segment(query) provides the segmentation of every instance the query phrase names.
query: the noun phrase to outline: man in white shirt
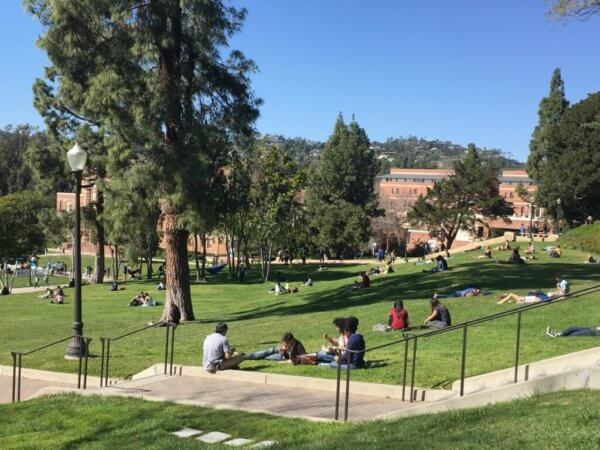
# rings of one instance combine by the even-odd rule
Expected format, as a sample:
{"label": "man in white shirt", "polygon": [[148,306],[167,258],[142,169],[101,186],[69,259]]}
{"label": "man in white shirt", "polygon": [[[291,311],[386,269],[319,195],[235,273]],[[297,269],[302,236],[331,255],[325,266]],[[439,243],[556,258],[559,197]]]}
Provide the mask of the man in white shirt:
{"label": "man in white shirt", "polygon": [[556,288],[557,290],[551,293],[550,294],[551,297],[560,297],[568,295],[570,293],[570,289],[569,282],[565,279],[564,279],[560,273],[557,273],[555,277],[556,281]]}
{"label": "man in white shirt", "polygon": [[233,354],[233,348],[230,349],[228,340],[226,336],[228,329],[227,323],[220,322],[216,324],[215,333],[209,335],[205,338],[203,346],[203,367],[209,372],[214,373],[218,370],[224,370],[234,368],[240,364],[245,358],[245,354]]}

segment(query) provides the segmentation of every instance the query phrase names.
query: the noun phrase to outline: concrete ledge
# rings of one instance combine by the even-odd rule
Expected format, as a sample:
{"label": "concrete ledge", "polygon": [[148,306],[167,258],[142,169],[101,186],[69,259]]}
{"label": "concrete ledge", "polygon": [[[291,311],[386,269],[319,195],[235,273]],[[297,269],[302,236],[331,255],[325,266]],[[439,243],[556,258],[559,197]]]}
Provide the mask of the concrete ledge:
{"label": "concrete ledge", "polygon": [[[330,392],[336,392],[336,380],[323,378],[298,376],[251,371],[233,370],[219,371],[213,374],[198,366],[179,366],[174,366],[175,375],[216,379],[277,386],[293,387]],[[402,399],[402,386],[362,382],[350,381],[350,391],[353,392],[376,397]],[[415,399],[419,401],[436,401],[448,398],[456,394],[451,391],[416,388]],[[155,375],[160,375],[164,373],[164,364],[156,364],[133,376],[131,380],[140,380]],[[406,386],[405,399],[410,398],[410,386]],[[345,377],[342,373],[342,390],[345,390]]]}
{"label": "concrete ledge", "polygon": [[[520,365],[518,371],[519,377],[519,381],[525,381],[548,376],[560,374],[579,369],[600,367],[600,347],[592,348],[531,363]],[[512,384],[514,383],[514,367],[509,368],[476,376],[465,379],[464,389],[467,394],[476,392],[491,388]],[[452,386],[452,391],[456,393],[460,390],[460,380],[456,380]]]}
{"label": "concrete ledge", "polygon": [[559,391],[563,390],[596,389],[600,388],[600,369],[593,368],[579,370],[520,383],[491,389],[461,397],[455,397],[444,401],[422,404],[412,408],[378,416],[375,418],[386,420],[409,416],[450,411],[483,406],[528,397],[535,394]]}
{"label": "concrete ledge", "polygon": [[[76,385],[78,376],[77,373],[69,373],[49,371],[25,368],[21,368],[21,376],[24,378],[38,380]],[[0,375],[13,377],[13,370],[12,366],[0,365]],[[87,385],[99,386],[100,378],[95,376],[87,376]],[[109,384],[113,384],[120,380],[117,379],[109,379]],[[82,383],[83,381],[83,374],[82,376]]]}

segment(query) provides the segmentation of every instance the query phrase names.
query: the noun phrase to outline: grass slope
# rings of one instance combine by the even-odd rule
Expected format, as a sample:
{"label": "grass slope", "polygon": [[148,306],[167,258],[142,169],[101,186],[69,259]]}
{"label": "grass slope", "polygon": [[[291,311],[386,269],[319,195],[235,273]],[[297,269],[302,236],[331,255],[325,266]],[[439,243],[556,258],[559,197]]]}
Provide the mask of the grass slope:
{"label": "grass slope", "polygon": [[574,391],[540,395],[526,399],[474,409],[388,421],[383,421],[360,424],[320,423],[255,414],[120,398],[84,397],[65,395],[33,400],[18,404],[0,405],[0,415],[3,419],[3,425],[0,429],[0,448],[12,449],[23,448],[49,449],[60,448],[152,449],[231,448],[223,445],[207,445],[192,439],[180,439],[169,434],[185,426],[207,431],[219,431],[256,441],[265,440],[277,440],[277,449],[337,449],[342,448],[381,449],[413,448],[476,449],[500,448],[507,449],[598,448],[600,444],[599,411],[600,391]]}
{"label": "grass slope", "polygon": [[[203,336],[213,331],[215,321],[224,320],[230,324],[229,340],[241,351],[248,352],[276,344],[282,333],[290,329],[312,352],[318,350],[322,344],[321,335],[325,332],[332,334],[331,321],[336,316],[356,315],[361,321],[360,327],[369,348],[401,338],[401,334],[375,332],[370,329],[376,323],[386,321],[389,309],[396,298],[404,299],[412,321],[419,324],[429,312],[428,300],[434,291],[443,292],[474,284],[492,292],[489,296],[467,299],[450,299],[446,301],[455,323],[509,309],[515,305],[495,305],[496,295],[508,291],[523,293],[531,289],[552,289],[554,272],[562,271],[572,283],[573,290],[600,283],[600,266],[581,264],[585,254],[568,250],[561,259],[552,259],[540,251],[539,259],[519,268],[473,258],[477,253],[460,254],[449,260],[452,271],[427,276],[420,271],[424,266],[400,265],[395,273],[374,278],[371,289],[352,291],[347,288],[362,266],[332,265],[327,272],[315,272],[315,266],[296,266],[281,271],[293,287],[310,275],[316,282],[312,288],[300,287],[299,294],[276,296],[267,292],[271,285],[257,282],[259,268],[253,268],[246,284],[228,280],[226,272],[210,278],[208,284],[192,284],[192,295],[197,321],[178,328],[176,338],[175,363],[199,365]],[[0,298],[0,326],[3,338],[0,342],[0,364],[11,364],[10,350],[25,351],[69,335],[72,321],[72,290],[67,290],[66,305],[51,305],[32,294],[21,294]],[[529,362],[598,345],[598,340],[591,338],[550,339],[545,336],[545,327],[549,324],[557,328],[573,325],[591,325],[599,323],[598,293],[529,312],[523,315],[521,362]],[[162,308],[130,308],[125,305],[139,290],[148,290],[159,302],[164,302],[164,292],[156,292],[155,282],[127,282],[123,291],[110,293],[107,286],[84,286],[83,314],[85,334],[93,338],[91,353],[99,355],[101,335],[113,337],[143,326],[147,321],[159,319]],[[469,329],[467,355],[467,377],[507,367],[514,363],[516,315],[493,322],[475,326]],[[418,385],[444,387],[459,377],[462,334],[461,330],[437,336],[419,343],[416,377]],[[164,329],[152,329],[112,343],[111,376],[126,377],[162,360],[164,353]],[[353,372],[353,379],[398,384],[401,380],[403,350],[398,345],[368,353],[368,359],[382,361],[383,367]],[[76,371],[76,364],[63,359],[64,347],[60,345],[23,358],[23,366],[53,370]],[[256,361],[242,364],[245,369],[333,378],[336,372],[326,367],[302,366]],[[90,360],[90,374],[99,374],[99,357]],[[508,254],[499,252],[495,256],[506,258]]]}

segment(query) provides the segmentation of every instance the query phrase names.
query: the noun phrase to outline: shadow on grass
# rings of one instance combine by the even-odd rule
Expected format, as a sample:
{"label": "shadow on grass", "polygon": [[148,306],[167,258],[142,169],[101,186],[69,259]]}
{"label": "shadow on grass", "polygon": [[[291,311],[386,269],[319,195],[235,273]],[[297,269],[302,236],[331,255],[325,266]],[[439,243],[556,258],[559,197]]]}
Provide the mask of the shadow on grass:
{"label": "shadow on grass", "polygon": [[406,301],[428,299],[436,292],[444,293],[470,286],[477,286],[486,291],[514,291],[522,293],[532,290],[541,290],[548,291],[555,288],[555,273],[560,272],[565,278],[593,282],[600,282],[600,273],[594,266],[567,262],[549,265],[537,262],[529,263],[523,266],[499,265],[493,261],[477,262],[460,263],[451,271],[432,274],[425,274],[419,271],[406,274],[399,274],[372,279],[370,289],[351,290],[348,285],[306,294],[302,298],[303,304],[288,304],[283,302],[234,314],[229,317],[229,321],[239,321],[269,316],[286,316],[333,311],[345,308],[375,304],[387,299],[391,302],[397,298]]}

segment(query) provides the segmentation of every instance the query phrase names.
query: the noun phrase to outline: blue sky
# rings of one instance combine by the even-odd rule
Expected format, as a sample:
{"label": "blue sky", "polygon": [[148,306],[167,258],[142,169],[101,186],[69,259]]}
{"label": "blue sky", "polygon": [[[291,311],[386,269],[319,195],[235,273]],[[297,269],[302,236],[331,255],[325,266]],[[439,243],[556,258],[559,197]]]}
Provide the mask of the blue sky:
{"label": "blue sky", "polygon": [[[600,89],[600,16],[584,22],[559,23],[546,17],[547,3],[543,0],[480,1],[476,0],[369,0],[235,0],[233,4],[248,7],[248,18],[243,30],[231,43],[257,62],[260,70],[253,78],[254,91],[265,101],[257,127],[262,132],[326,140],[340,111],[348,118],[354,114],[372,140],[383,140],[391,136],[413,135],[500,148],[522,160],[526,159],[531,132],[536,123],[539,99],[547,93],[551,74],[555,66],[562,69],[568,98],[573,103]],[[45,56],[34,44],[40,32],[39,26],[23,10],[19,0],[7,0],[0,3],[0,54],[3,69],[0,73],[0,126],[26,122],[42,125],[42,121],[32,105],[31,85],[47,63]]]}

